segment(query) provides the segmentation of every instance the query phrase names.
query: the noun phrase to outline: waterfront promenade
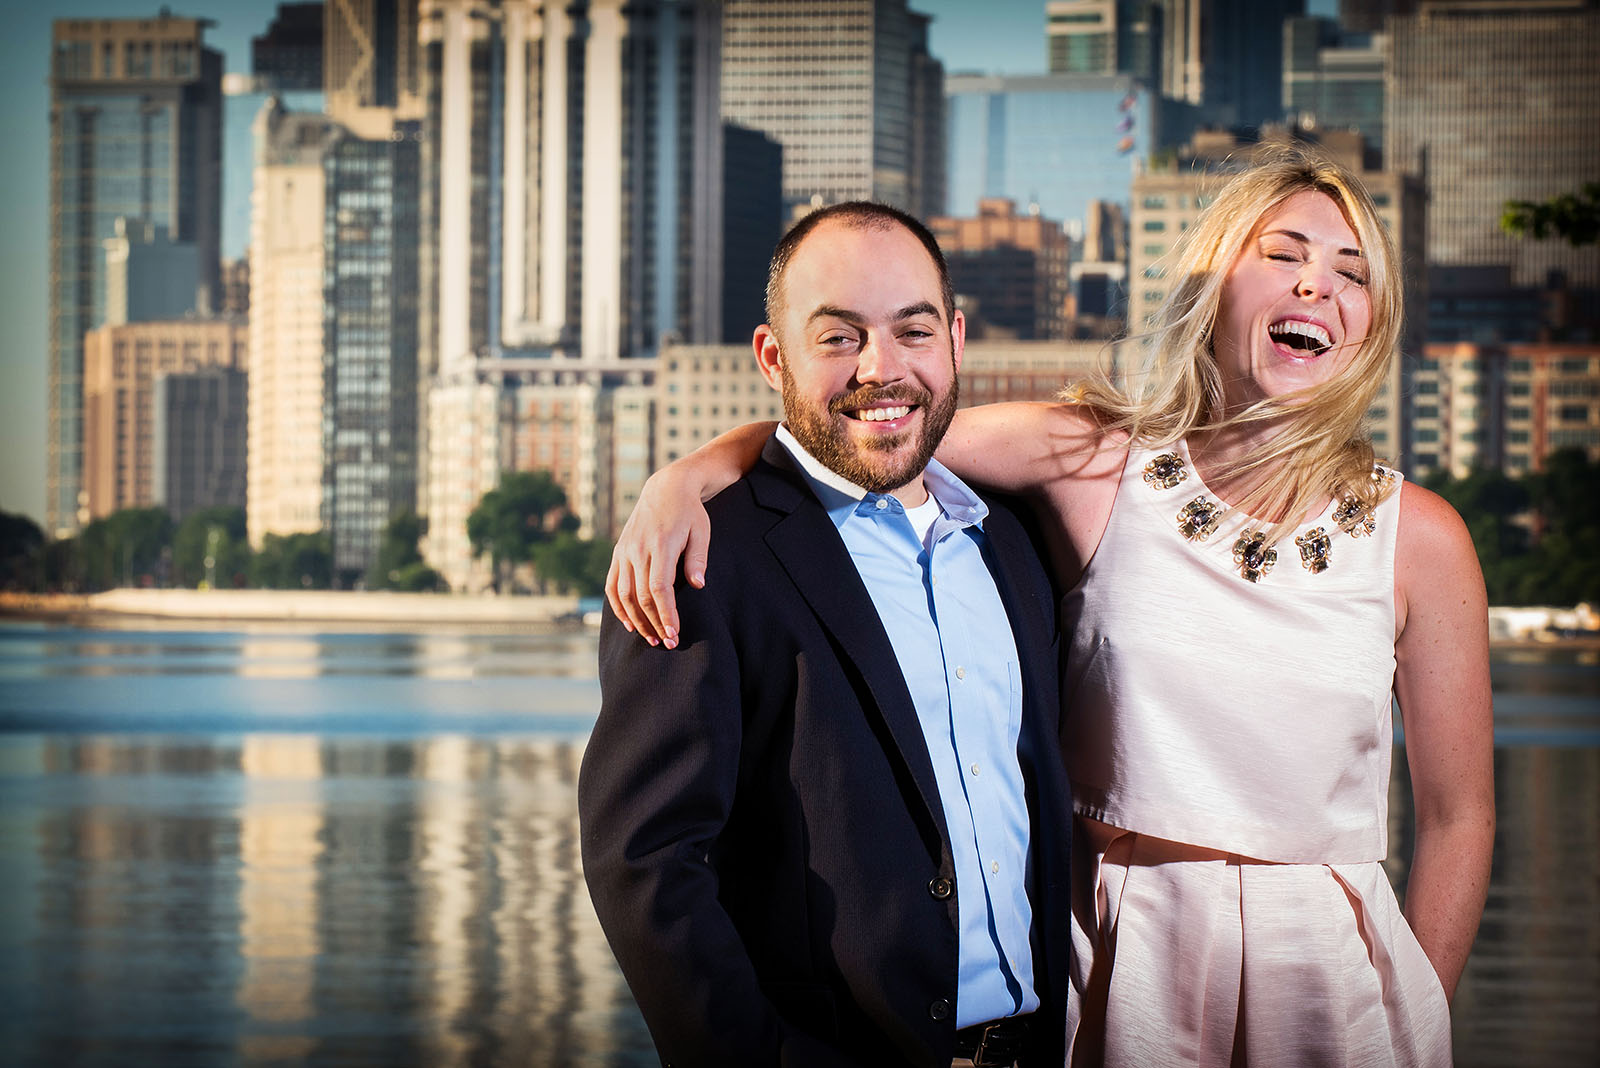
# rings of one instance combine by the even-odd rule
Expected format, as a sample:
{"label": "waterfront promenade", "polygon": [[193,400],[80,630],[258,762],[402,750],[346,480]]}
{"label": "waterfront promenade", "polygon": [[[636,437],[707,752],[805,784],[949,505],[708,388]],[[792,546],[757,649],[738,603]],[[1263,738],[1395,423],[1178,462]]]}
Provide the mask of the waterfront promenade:
{"label": "waterfront promenade", "polygon": [[575,596],[401,593],[385,591],[200,590],[119,588],[99,593],[81,595],[61,594],[0,593],[0,616],[99,623],[155,619],[230,622],[296,621],[339,624],[385,624],[411,626],[435,624],[491,624],[524,625],[550,624],[579,618],[580,600]]}

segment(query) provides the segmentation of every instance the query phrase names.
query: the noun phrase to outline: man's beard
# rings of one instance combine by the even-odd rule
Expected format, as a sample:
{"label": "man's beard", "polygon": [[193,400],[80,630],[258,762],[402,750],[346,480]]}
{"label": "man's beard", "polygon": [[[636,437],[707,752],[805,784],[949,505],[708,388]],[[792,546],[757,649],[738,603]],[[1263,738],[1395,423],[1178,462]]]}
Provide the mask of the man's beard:
{"label": "man's beard", "polygon": [[[888,493],[919,478],[949,427],[958,403],[958,383],[953,375],[949,390],[937,398],[921,387],[906,385],[879,388],[865,387],[830,399],[827,413],[821,413],[798,396],[786,362],[781,367],[785,423],[798,442],[823,465],[853,483],[875,493]],[[871,404],[909,404],[921,409],[922,418],[917,426],[892,435],[876,435],[859,442],[852,439],[839,413]],[[916,440],[911,453],[898,456],[894,453],[915,434]]]}

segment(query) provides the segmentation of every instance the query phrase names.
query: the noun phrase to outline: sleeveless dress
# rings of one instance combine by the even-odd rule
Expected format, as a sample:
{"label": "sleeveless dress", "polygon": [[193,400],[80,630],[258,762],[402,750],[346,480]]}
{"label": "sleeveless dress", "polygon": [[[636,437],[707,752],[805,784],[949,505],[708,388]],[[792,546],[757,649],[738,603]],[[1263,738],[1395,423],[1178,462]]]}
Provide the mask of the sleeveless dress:
{"label": "sleeveless dress", "polygon": [[[1226,510],[1202,539],[1219,499],[1205,488],[1181,443],[1163,450],[1131,449],[1102,542],[1064,606],[1073,641],[1067,674],[1064,750],[1083,827],[1073,897],[1072,1065],[1450,1065],[1449,1009],[1438,977],[1403,916],[1385,874],[1394,646],[1393,578],[1399,487],[1369,516],[1333,501],[1319,518],[1279,543],[1274,563],[1247,536],[1260,523]],[[1374,478],[1400,478],[1382,467]]]}

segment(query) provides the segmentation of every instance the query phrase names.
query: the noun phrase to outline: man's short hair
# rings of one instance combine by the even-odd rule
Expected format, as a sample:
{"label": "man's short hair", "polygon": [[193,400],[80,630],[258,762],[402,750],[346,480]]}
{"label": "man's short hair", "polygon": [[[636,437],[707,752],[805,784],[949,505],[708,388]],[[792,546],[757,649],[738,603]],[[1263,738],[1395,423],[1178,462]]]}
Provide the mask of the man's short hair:
{"label": "man's short hair", "polygon": [[835,218],[853,229],[882,230],[898,225],[912,233],[926,249],[936,267],[946,325],[952,321],[955,308],[954,291],[946,260],[933,234],[918,219],[903,211],[888,205],[867,201],[848,201],[819,209],[796,222],[777,243],[771,258],[765,296],[766,322],[776,330],[783,310],[782,286],[788,265],[800,243],[821,223]]}

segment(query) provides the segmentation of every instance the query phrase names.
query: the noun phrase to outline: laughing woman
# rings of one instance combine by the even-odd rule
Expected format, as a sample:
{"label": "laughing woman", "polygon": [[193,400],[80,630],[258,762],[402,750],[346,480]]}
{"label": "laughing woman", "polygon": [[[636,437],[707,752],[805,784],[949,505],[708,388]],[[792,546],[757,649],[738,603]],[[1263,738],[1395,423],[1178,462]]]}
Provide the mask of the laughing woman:
{"label": "laughing woman", "polygon": [[[1399,272],[1391,242],[1366,192],[1341,166],[1296,152],[1235,176],[1187,234],[1169,274],[1174,290],[1144,345],[1144,368],[1125,386],[1091,381],[1060,403],[993,405],[960,411],[937,457],[964,478],[1033,496],[1040,505],[1070,627],[1063,754],[1073,780],[1081,846],[1074,895],[1074,1065],[1450,1065],[1449,1001],[1464,967],[1485,899],[1493,835],[1492,736],[1484,585],[1468,533],[1449,505],[1376,461],[1360,425],[1394,360],[1402,313]],[[771,427],[737,429],[653,477],[618,547],[608,591],[620,616],[652,639],[675,640],[671,583],[681,554],[690,582],[703,575],[709,536],[696,501],[709,497],[749,467]],[[1403,913],[1385,876],[1393,700],[1401,707],[1417,831]]]}

